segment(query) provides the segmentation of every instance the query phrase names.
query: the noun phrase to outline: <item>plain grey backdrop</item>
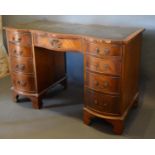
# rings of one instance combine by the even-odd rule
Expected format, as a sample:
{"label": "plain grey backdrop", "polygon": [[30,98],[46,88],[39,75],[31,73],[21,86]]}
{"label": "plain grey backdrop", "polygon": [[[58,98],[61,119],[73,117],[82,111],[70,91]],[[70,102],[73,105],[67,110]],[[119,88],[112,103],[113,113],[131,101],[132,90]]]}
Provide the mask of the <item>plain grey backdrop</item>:
{"label": "plain grey backdrop", "polygon": [[[9,25],[15,22],[27,22],[40,19],[59,21],[69,22],[73,23],[92,24],[114,25],[117,26],[128,26],[141,27],[145,28],[145,31],[143,37],[143,42],[141,58],[141,69],[140,73],[141,85],[149,87],[154,90],[155,84],[155,31],[155,16],[137,16],[109,15],[88,15],[90,16],[82,15],[51,15],[40,15],[34,16],[36,15],[28,16],[29,15],[24,16],[6,15],[8,16],[3,16],[3,24],[4,26]],[[67,70],[69,79],[75,81],[80,84],[83,83],[83,55],[79,53],[77,54],[69,52],[68,54],[67,52]],[[150,94],[154,96],[155,95],[154,91],[150,91]],[[134,56],[133,54],[133,58],[134,60]]]}

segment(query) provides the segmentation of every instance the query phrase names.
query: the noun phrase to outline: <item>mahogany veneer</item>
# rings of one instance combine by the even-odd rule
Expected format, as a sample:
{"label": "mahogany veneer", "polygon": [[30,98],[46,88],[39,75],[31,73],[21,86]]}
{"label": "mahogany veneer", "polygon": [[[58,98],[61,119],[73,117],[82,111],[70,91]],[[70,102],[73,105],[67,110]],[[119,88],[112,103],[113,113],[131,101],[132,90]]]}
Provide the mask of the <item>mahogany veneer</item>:
{"label": "mahogany veneer", "polygon": [[87,61],[86,64],[87,70],[98,73],[103,73],[109,75],[113,75],[120,76],[121,74],[121,64],[122,64],[120,60],[119,59],[115,59],[109,58],[104,59],[104,62],[102,59],[90,56],[87,56],[86,61]]}
{"label": "mahogany veneer", "polygon": [[50,87],[54,87],[56,84],[61,83],[67,89],[66,66],[66,57],[65,52],[69,51],[78,52],[82,52],[84,55],[84,98],[83,120],[85,124],[90,124],[93,117],[99,117],[104,119],[113,125],[114,129],[112,130],[117,134],[121,134],[124,126],[124,121],[129,111],[134,104],[137,103],[139,95],[138,83],[139,75],[140,54],[143,29],[136,28],[110,27],[98,25],[84,25],[76,24],[60,23],[45,21],[36,21],[31,23],[14,25],[5,28],[7,37],[7,41],[10,58],[10,67],[13,87],[12,88],[14,101],[18,101],[18,96],[21,94],[26,96],[32,100],[32,104],[34,108],[42,108],[42,97]]}
{"label": "mahogany veneer", "polygon": [[32,47],[30,46],[31,47],[27,46],[21,46],[17,44],[14,44],[10,43],[8,47],[9,53],[12,57],[13,56],[19,57],[17,56],[22,57],[31,57],[32,59]]}

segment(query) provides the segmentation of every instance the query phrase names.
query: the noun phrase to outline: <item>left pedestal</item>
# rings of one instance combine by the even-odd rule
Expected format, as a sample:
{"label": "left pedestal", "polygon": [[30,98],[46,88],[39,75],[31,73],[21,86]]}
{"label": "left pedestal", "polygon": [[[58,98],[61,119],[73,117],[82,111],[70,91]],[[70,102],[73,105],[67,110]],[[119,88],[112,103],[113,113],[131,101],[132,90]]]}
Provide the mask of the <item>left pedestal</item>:
{"label": "left pedestal", "polygon": [[36,46],[36,45],[33,38],[35,34],[33,32],[25,30],[19,30],[10,28],[6,28],[7,43],[8,47],[9,54],[10,68],[11,78],[12,82],[13,100],[17,102],[18,100],[18,96],[21,95],[25,96],[31,100],[33,108],[38,109],[42,108],[42,98],[50,87],[57,85],[55,84],[62,84],[66,89],[67,87],[66,68],[66,57],[65,52],[58,52],[52,51],[48,49]]}
{"label": "left pedestal", "polygon": [[[41,108],[41,101],[40,97],[32,97],[31,94],[36,94],[37,90],[37,84],[35,79],[34,62],[33,49],[32,36],[30,32],[26,31],[19,31],[12,29],[7,29],[6,32],[8,49],[9,53],[9,57],[10,67],[11,76],[13,88],[12,93],[13,99],[16,103],[18,100],[18,98],[21,93],[19,92],[24,92],[24,94],[22,95],[26,96],[32,100],[33,106],[35,108]],[[29,94],[31,95],[26,95]]]}

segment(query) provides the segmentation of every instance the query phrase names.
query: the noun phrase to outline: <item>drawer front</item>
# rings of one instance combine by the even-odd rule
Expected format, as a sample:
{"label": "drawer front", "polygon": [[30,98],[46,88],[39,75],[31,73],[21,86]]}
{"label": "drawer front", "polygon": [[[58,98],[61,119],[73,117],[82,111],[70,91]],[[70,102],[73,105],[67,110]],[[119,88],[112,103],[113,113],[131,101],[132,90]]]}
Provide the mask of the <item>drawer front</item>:
{"label": "drawer front", "polygon": [[29,75],[18,74],[12,73],[12,80],[13,86],[15,89],[27,92],[35,92],[36,90],[35,86],[34,77]]}
{"label": "drawer front", "polygon": [[10,42],[8,47],[9,49],[9,53],[11,56],[22,57],[32,57],[32,47],[28,46],[24,46],[16,45],[11,43]]}
{"label": "drawer front", "polygon": [[31,46],[32,42],[31,35],[31,33],[27,32],[21,32],[15,31],[11,30],[13,31],[7,31],[7,37],[9,42],[16,44],[20,44],[21,46],[21,44],[27,46]]}
{"label": "drawer front", "polygon": [[90,56],[86,56],[86,65],[88,70],[95,72],[103,73],[113,75],[120,75],[121,73],[121,61],[116,59],[102,59]]}
{"label": "drawer front", "polygon": [[79,39],[69,39],[57,38],[53,37],[49,34],[40,33],[36,33],[34,36],[34,44],[37,46],[47,48],[52,50],[53,48],[53,50],[64,51],[68,50],[73,51],[81,51],[81,40]]}
{"label": "drawer front", "polygon": [[11,64],[11,70],[14,72],[19,72],[29,74],[33,74],[34,73],[33,66],[33,62],[31,58],[24,58],[16,57],[12,57],[10,58],[11,62],[10,60]]}
{"label": "drawer front", "polygon": [[120,112],[119,97],[117,96],[106,95],[104,94],[98,93],[88,89],[86,89],[85,92],[85,106],[99,112],[115,114],[119,114]]}
{"label": "drawer front", "polygon": [[114,94],[119,94],[120,92],[120,78],[118,77],[113,77],[104,75],[100,75],[88,72],[86,74],[86,84],[88,87],[89,88],[100,92]]}
{"label": "drawer front", "polygon": [[113,56],[117,56],[121,57],[122,55],[122,49],[121,45],[117,44],[110,44],[96,43],[97,44],[93,43],[89,43],[88,45],[87,52],[88,54],[93,55],[99,57]]}

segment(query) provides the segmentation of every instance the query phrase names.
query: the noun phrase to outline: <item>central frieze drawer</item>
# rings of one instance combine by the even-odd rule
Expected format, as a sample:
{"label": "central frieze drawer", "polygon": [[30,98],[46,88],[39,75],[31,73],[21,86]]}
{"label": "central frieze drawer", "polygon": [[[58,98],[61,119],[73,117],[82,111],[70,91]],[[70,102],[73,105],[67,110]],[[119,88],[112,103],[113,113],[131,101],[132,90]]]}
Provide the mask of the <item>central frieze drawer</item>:
{"label": "central frieze drawer", "polygon": [[35,46],[37,46],[50,49],[53,50],[64,51],[68,50],[69,51],[81,51],[82,47],[81,49],[81,39],[69,38],[64,38],[60,36],[58,37],[53,37],[52,35],[45,33],[35,33],[34,36],[34,42]]}
{"label": "central frieze drawer", "polygon": [[89,72],[87,72],[86,75],[86,84],[88,87],[89,88],[100,92],[112,94],[119,94],[120,92],[120,79],[119,77],[115,77],[103,75],[96,74]]}
{"label": "central frieze drawer", "polygon": [[27,74],[33,74],[34,73],[33,66],[33,62],[31,58],[21,57],[23,58],[19,57],[11,57],[11,62],[10,60],[11,64],[11,70],[15,72],[19,72]]}
{"label": "central frieze drawer", "polygon": [[16,73],[17,74],[12,73],[12,77],[13,87],[18,90],[29,92],[35,92],[36,90],[35,85],[35,81],[33,76],[20,74],[19,72],[18,74]]}
{"label": "central frieze drawer", "polygon": [[106,58],[108,59],[102,59],[94,57],[87,55],[86,58],[86,66],[88,70],[95,72],[107,74],[113,75],[117,75],[120,76],[121,72],[121,61],[118,59],[112,58],[114,59],[110,58],[112,59]]}

